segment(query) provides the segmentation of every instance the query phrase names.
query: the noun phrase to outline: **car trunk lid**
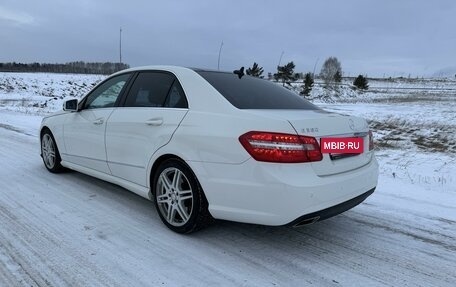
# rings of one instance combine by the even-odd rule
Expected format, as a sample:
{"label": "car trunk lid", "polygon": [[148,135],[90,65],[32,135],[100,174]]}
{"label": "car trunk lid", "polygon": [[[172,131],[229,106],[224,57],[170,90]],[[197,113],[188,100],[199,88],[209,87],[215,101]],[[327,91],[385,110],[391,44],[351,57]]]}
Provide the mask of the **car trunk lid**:
{"label": "car trunk lid", "polygon": [[365,119],[359,117],[343,115],[327,112],[323,110],[248,110],[248,112],[259,116],[270,117],[288,121],[299,135],[312,136],[316,138],[319,143],[322,138],[342,138],[357,137],[363,138],[363,153],[355,155],[351,154],[323,154],[323,161],[314,162],[310,163],[313,169],[318,176],[327,176],[345,172],[359,168],[371,162],[372,154],[369,150],[369,128]]}

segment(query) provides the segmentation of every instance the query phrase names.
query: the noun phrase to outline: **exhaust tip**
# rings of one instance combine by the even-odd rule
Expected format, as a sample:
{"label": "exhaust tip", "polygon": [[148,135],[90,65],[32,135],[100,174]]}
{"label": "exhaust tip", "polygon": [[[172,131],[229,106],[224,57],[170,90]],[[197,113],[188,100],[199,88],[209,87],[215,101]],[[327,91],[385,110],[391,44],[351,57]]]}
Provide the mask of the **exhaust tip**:
{"label": "exhaust tip", "polygon": [[317,217],[314,217],[306,219],[303,220],[294,225],[293,227],[300,227],[305,225],[309,225],[314,223],[318,221],[320,218],[320,216],[315,216]]}

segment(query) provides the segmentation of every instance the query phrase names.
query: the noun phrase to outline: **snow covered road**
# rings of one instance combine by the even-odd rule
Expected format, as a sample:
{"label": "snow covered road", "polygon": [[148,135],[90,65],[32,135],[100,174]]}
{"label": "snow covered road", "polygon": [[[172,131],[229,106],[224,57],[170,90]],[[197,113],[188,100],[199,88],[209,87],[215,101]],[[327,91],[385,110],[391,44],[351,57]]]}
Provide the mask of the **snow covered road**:
{"label": "snow covered road", "polygon": [[57,175],[47,172],[41,161],[36,127],[40,124],[35,117],[1,111],[0,124],[0,286],[209,286],[213,285],[252,286],[453,286],[456,281],[456,193],[453,188],[430,189],[418,184],[409,184],[382,173],[378,190],[361,205],[341,215],[313,225],[296,229],[285,227],[268,227],[225,222],[218,222],[211,227],[194,234],[183,236],[169,231],[161,222],[152,203],[117,186],[74,172]]}

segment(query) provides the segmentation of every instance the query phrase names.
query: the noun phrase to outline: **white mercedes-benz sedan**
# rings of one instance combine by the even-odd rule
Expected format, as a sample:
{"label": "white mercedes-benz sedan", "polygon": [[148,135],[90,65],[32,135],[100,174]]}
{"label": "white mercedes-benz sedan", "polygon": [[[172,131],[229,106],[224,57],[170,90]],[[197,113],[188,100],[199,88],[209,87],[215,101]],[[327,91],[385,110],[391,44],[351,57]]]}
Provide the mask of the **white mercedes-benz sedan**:
{"label": "white mercedes-benz sedan", "polygon": [[[66,101],[62,111],[43,118],[40,130],[41,154],[46,169],[55,173],[70,169],[119,185],[154,202],[159,215],[166,226],[179,233],[187,233],[200,229],[216,219],[275,226],[282,225],[300,226],[322,220],[348,210],[365,200],[376,188],[378,176],[378,165],[374,155],[372,135],[365,120],[361,118],[326,112],[292,92],[270,81],[244,75],[243,69],[232,72],[224,72],[169,66],[149,66],[124,70],[110,76],[80,100],[74,99]],[[346,145],[345,139],[354,139],[361,143],[356,152],[336,152]],[[329,145],[322,146],[323,140],[339,139]]]}

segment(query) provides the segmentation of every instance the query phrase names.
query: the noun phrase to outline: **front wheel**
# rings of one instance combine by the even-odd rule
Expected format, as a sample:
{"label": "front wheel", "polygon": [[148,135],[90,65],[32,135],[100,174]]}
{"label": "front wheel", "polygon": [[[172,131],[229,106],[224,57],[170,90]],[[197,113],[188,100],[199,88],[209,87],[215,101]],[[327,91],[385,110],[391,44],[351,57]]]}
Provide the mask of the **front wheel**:
{"label": "front wheel", "polygon": [[54,138],[50,130],[46,130],[42,133],[41,140],[41,155],[45,166],[50,172],[57,173],[64,171],[64,167],[60,164],[61,158]]}
{"label": "front wheel", "polygon": [[162,163],[155,174],[153,182],[154,192],[154,201],[160,217],[166,226],[172,230],[179,233],[188,233],[196,231],[208,225],[213,220],[208,210],[208,204],[202,189],[195,176],[188,166],[180,160],[174,159],[169,159]]}

